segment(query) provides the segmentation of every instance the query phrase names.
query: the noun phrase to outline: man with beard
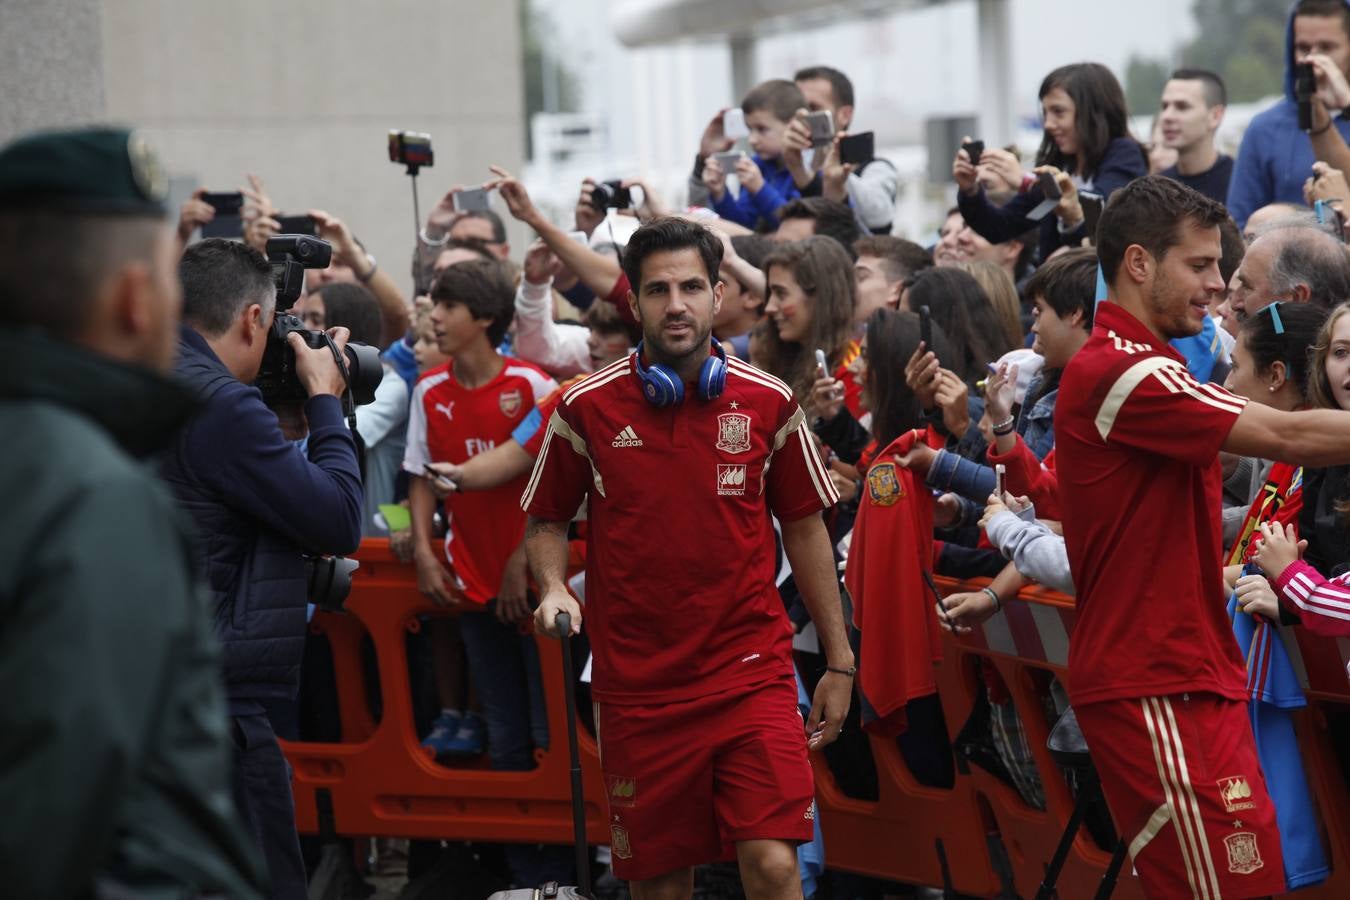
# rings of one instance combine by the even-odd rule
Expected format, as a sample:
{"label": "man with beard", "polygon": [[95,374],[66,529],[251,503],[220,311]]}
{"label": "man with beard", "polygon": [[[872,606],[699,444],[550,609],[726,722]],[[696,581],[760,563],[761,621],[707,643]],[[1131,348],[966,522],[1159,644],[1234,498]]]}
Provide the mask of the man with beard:
{"label": "man with beard", "polygon": [[[579,632],[583,611],[564,586],[567,525],[587,500],[590,530],[585,613],[594,658],[593,683],[607,792],[615,876],[629,880],[636,900],[690,898],[693,865],[718,859],[737,859],[749,898],[801,896],[794,844],[811,839],[815,811],[808,751],[835,740],[850,702],[855,659],[845,636],[833,559],[821,513],[838,499],[790,389],[777,379],[724,354],[710,332],[723,292],[717,277],[723,249],[719,239],[696,223],[662,218],[636,231],[627,246],[623,267],[636,292],[627,297],[644,335],[638,350],[571,388],[555,411],[521,505],[528,511],[527,554],[542,596],[535,626],[556,636],[556,614],[566,611]],[[769,512],[777,517],[799,590],[817,626],[827,661],[804,732],[796,704],[789,625],[774,582],[774,537]]]}
{"label": "man with beard", "polygon": [[1226,611],[1220,554],[1220,452],[1325,466],[1350,461],[1350,413],[1327,410],[1282,412],[1193,379],[1168,341],[1200,333],[1210,297],[1222,291],[1220,225],[1227,217],[1222,205],[1168,178],[1148,175],[1117,191],[1102,216],[1098,252],[1109,294],[1097,309],[1092,336],[1065,368],[1055,414],[1057,466],[1064,532],[1078,598],[1078,616],[1069,651],[1070,694],[1115,820],[1149,896],[1175,896],[1179,885],[1189,884],[1196,896],[1249,897],[1283,893],[1285,884],[1275,813],[1257,757],[1246,701],[1246,671]]}

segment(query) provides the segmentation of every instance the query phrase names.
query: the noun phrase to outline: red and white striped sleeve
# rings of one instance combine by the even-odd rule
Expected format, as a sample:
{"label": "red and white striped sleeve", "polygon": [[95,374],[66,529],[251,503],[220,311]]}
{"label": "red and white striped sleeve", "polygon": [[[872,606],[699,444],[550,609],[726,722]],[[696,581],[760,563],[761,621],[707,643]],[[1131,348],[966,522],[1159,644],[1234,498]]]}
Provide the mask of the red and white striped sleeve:
{"label": "red and white striped sleeve", "polygon": [[1180,362],[1161,354],[1140,359],[1122,358],[1122,364],[1108,374],[1094,423],[1101,439],[1108,444],[1121,445],[1196,464],[1212,462],[1248,401],[1215,384],[1197,382]]}
{"label": "red and white striped sleeve", "polygon": [[1312,632],[1329,636],[1344,637],[1350,636],[1350,573],[1328,580],[1306,562],[1299,560],[1288,566],[1276,581],[1275,588],[1286,608],[1299,615],[1304,626]]}
{"label": "red and white striped sleeve", "polygon": [[766,476],[765,492],[770,509],[780,521],[793,521],[834,506],[841,499],[806,426],[804,412],[793,403],[791,413],[776,432],[771,445]]}

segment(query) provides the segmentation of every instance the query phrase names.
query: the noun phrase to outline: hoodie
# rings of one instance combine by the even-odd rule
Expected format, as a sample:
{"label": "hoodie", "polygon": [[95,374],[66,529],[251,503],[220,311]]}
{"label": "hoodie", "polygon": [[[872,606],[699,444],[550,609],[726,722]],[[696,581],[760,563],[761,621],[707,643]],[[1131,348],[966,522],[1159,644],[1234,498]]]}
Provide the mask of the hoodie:
{"label": "hoodie", "polygon": [[[1274,202],[1303,203],[1303,184],[1310,175],[1314,157],[1310,140],[1298,127],[1294,83],[1294,43],[1293,29],[1295,5],[1291,5],[1286,28],[1284,98],[1254,118],[1244,134],[1230,184],[1227,205],[1231,214],[1240,227],[1244,227],[1249,216],[1259,208]],[[1335,126],[1350,143],[1350,120],[1342,116],[1334,120]]]}

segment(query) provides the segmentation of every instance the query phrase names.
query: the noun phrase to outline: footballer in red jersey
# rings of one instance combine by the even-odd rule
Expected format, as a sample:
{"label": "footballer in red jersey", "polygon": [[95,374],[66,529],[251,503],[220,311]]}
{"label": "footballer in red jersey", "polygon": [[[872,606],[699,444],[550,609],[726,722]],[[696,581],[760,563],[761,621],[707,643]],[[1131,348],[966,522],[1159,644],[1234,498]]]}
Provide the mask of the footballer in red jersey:
{"label": "footballer in red jersey", "polygon": [[1100,221],[1098,254],[1110,295],[1099,307],[1090,339],[1064,370],[1055,416],[1057,469],[1066,545],[1077,591],[1077,617],[1069,653],[1069,692],[1115,821],[1149,897],[1250,897],[1284,893],[1285,881],[1275,812],[1261,771],[1247,710],[1244,667],[1225,608],[1220,531],[1221,476],[1218,451],[1325,466],[1350,461],[1350,414],[1328,410],[1284,412],[1196,381],[1168,341],[1200,333],[1209,302],[1225,287],[1218,270],[1223,206],[1168,178],[1144,177],[1115,192]]}
{"label": "footballer in red jersey", "polygon": [[[739,859],[748,896],[788,896],[800,890],[794,844],[811,839],[815,811],[808,749],[834,740],[850,703],[854,658],[846,640],[831,549],[821,515],[838,497],[791,392],[782,382],[734,358],[728,360],[710,335],[720,296],[721,241],[698,224],[663,218],[636,231],[627,246],[624,265],[638,293],[629,300],[644,332],[638,351],[567,390],[553,415],[521,503],[530,515],[526,546],[541,596],[536,626],[556,635],[556,613],[566,610],[579,630],[584,611],[563,585],[566,526],[585,500],[590,526],[584,615],[594,657],[593,685],[616,876],[634,881],[634,895],[690,896],[693,865],[718,859]],[[819,684],[805,729],[795,703],[790,627],[775,586],[772,514],[780,521],[786,554],[821,637],[829,668]]]}

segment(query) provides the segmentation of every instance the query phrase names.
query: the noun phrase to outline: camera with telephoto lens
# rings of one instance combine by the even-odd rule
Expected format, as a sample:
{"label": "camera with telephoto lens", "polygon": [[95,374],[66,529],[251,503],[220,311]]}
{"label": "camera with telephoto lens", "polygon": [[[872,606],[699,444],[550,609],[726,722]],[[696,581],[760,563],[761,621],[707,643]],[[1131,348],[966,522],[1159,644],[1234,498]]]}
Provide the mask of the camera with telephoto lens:
{"label": "camera with telephoto lens", "polygon": [[319,608],[329,612],[337,612],[342,610],[352,586],[352,575],[359,567],[359,561],[338,556],[305,556],[305,563],[308,586],[307,591],[308,601]]}
{"label": "camera with telephoto lens", "polygon": [[268,407],[303,404],[309,397],[297,373],[295,352],[288,342],[288,335],[293,332],[300,334],[308,346],[315,349],[329,347],[349,388],[342,398],[344,414],[351,415],[355,406],[371,403],[384,375],[377,347],[357,342],[348,342],[342,354],[327,332],[306,329],[301,319],[287,312],[301,296],[305,269],[326,268],[331,262],[332,248],[328,242],[310,235],[276,235],[266,242],[267,256],[271,264],[276,292],[276,315],[267,339],[260,371],[254,385],[260,389]]}
{"label": "camera with telephoto lens", "polygon": [[604,213],[608,208],[619,209],[631,209],[633,205],[631,190],[622,186],[620,180],[613,180],[595,184],[592,190],[591,203],[598,211]]}

